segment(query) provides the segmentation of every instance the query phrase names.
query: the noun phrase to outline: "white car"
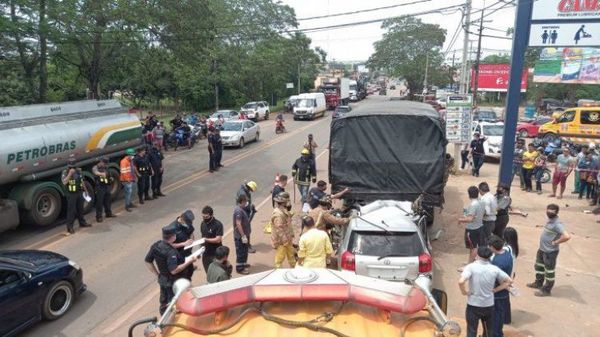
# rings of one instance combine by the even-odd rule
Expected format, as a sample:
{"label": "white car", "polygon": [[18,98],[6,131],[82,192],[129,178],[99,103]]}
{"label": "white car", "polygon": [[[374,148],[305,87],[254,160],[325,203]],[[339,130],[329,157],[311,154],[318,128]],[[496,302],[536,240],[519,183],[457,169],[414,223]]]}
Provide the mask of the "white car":
{"label": "white car", "polygon": [[250,102],[245,104],[239,111],[246,114],[247,118],[252,120],[257,121],[261,119],[267,120],[269,117],[269,113],[270,113],[268,104],[263,101],[258,102]]}
{"label": "white car", "polygon": [[426,217],[412,214],[412,203],[387,200],[378,200],[360,208],[359,216],[352,219],[346,229],[345,234],[339,249],[339,264],[341,271],[375,278],[402,282],[408,280],[414,281],[426,289],[432,290],[432,259],[426,236]]}
{"label": "white car", "polygon": [[218,110],[207,119],[213,123],[217,122],[219,116],[221,115],[225,121],[235,120],[239,119],[239,114],[237,111],[233,110]]}
{"label": "white car", "polygon": [[486,157],[496,158],[500,158],[501,154],[503,136],[504,132],[504,122],[475,122],[473,126],[473,133],[478,132],[482,138],[486,139],[483,144],[484,149]]}
{"label": "white car", "polygon": [[252,121],[246,120],[232,120],[226,122],[222,125],[220,134],[222,139],[223,145],[228,147],[235,146],[242,148],[250,141],[259,141],[260,129],[259,125]]}

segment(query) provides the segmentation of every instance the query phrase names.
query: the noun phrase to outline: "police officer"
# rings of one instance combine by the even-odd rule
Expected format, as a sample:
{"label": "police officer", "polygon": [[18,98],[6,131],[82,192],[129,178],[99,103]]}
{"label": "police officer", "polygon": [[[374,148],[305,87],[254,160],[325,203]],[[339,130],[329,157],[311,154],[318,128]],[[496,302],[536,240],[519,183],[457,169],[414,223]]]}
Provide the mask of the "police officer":
{"label": "police officer", "polygon": [[162,162],[164,158],[163,154],[161,152],[155,144],[150,149],[148,156],[152,168],[153,174],[151,178],[152,197],[155,198],[165,196],[161,191],[162,180],[164,171]]}
{"label": "police officer", "polygon": [[[186,210],[179,216],[169,225],[176,229],[176,239],[173,245],[184,258],[192,254],[192,250],[190,249],[184,250],[184,247],[191,244],[194,239],[194,234],[195,229],[193,223],[195,216],[191,210]],[[194,266],[190,265],[181,273],[181,277],[186,278],[191,281],[192,276],[194,271]]]}
{"label": "police officer", "polygon": [[208,134],[207,139],[208,143],[209,161],[209,172],[213,172],[217,170],[218,168],[216,164],[216,149],[217,145],[215,142],[215,131],[214,127],[210,126],[208,130]]}
{"label": "police officer", "polygon": [[150,177],[152,174],[152,169],[146,153],[146,147],[141,147],[136,150],[136,155],[133,160],[133,162],[137,178],[137,191],[140,204],[144,204],[144,200],[152,200],[153,198],[149,196],[150,181]]}
{"label": "police officer", "polygon": [[162,316],[169,303],[174,297],[172,286],[177,279],[181,277],[180,273],[193,264],[198,258],[191,258],[186,262],[184,257],[173,247],[176,239],[176,233],[177,229],[173,225],[169,225],[162,228],[162,239],[154,243],[150,248],[145,258],[145,262],[149,270],[157,276],[160,289],[160,305],[159,310]]}
{"label": "police officer", "polygon": [[109,162],[108,158],[104,157],[92,168],[92,172],[95,178],[95,187],[96,197],[95,201],[96,217],[97,222],[103,222],[103,210],[107,218],[116,217],[112,214],[111,207],[111,197],[110,189],[112,182],[112,178],[107,168]]}
{"label": "police officer", "polygon": [[[252,221],[255,214],[256,214],[257,210],[252,202],[252,194],[250,193],[256,192],[257,188],[257,183],[253,181],[247,181],[241,186],[236,195],[236,200],[239,200],[240,196],[245,196],[248,203],[244,208],[244,210],[246,213],[250,222]],[[250,242],[250,233],[251,229],[247,234],[248,240],[248,253],[256,253],[256,250],[252,246]]]}
{"label": "police officer", "polygon": [[221,163],[223,151],[223,145],[222,138],[220,134],[220,127],[217,127],[214,132],[214,136],[213,134],[214,139],[215,157],[215,161],[216,169],[218,169],[225,166]]}
{"label": "police officer", "polygon": [[76,233],[75,232],[73,227],[75,218],[77,217],[80,227],[90,227],[91,225],[86,222],[83,213],[83,203],[84,205],[83,191],[89,194],[86,189],[83,178],[82,170],[76,166],[76,159],[69,159],[67,169],[62,171],[61,179],[62,183],[65,187],[66,191],[67,207],[67,227],[68,235]]}

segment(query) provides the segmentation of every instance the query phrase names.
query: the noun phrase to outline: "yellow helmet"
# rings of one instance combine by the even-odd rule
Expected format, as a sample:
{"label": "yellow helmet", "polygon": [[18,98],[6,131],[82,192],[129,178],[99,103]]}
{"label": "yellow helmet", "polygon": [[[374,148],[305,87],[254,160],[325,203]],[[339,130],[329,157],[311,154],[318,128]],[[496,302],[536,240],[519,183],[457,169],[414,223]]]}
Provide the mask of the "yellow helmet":
{"label": "yellow helmet", "polygon": [[301,152],[302,155],[309,155],[310,153],[310,151],[308,149],[304,148]]}
{"label": "yellow helmet", "polygon": [[250,181],[246,183],[246,186],[251,190],[254,192],[257,190],[257,183],[253,181]]}

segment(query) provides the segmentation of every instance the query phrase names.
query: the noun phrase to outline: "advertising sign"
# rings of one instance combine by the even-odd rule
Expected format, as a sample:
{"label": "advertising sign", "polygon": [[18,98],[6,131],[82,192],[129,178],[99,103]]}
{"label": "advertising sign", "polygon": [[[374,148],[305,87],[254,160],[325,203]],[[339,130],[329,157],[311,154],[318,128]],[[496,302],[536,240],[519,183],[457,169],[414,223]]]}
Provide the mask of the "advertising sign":
{"label": "advertising sign", "polygon": [[293,83],[289,82],[291,83],[286,83],[286,88],[289,89],[293,89],[294,87],[294,83]]}
{"label": "advertising sign", "polygon": [[544,48],[541,53],[540,58],[535,65],[533,81],[543,83],[589,84],[600,84],[600,49],[596,48]]}
{"label": "advertising sign", "polygon": [[590,19],[592,20],[600,18],[600,1],[596,0],[536,0],[533,5],[532,20],[571,20]]}
{"label": "advertising sign", "polygon": [[600,46],[600,23],[568,23],[558,22],[547,24],[532,24],[530,32],[529,46],[534,47],[565,46]]}
{"label": "advertising sign", "polygon": [[[479,68],[478,85],[478,91],[499,92],[507,92],[510,72],[510,64],[480,64]],[[525,92],[527,88],[527,83],[528,75],[527,70],[524,70],[522,74],[521,83],[521,92]],[[471,87],[474,88],[475,69],[472,69],[471,78]]]}
{"label": "advertising sign", "polygon": [[472,96],[468,95],[455,95],[447,97],[446,116],[446,137],[449,142],[458,143],[464,143],[470,141],[472,102]]}

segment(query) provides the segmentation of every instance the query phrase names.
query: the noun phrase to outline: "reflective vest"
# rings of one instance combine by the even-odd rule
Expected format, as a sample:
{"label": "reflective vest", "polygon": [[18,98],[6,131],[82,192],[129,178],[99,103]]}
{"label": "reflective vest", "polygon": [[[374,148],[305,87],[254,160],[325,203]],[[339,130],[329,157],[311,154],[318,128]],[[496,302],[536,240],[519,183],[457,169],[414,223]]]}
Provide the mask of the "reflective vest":
{"label": "reflective vest", "polygon": [[[110,177],[109,175],[105,176],[106,177],[96,175],[95,178],[96,184],[98,185],[102,185],[107,186],[105,185],[110,185]],[[100,168],[96,166],[96,170],[98,170],[98,172],[105,173],[107,172],[106,168]]]}
{"label": "reflective vest", "polygon": [[126,156],[121,160],[120,165],[120,180],[123,182],[131,182],[135,181],[135,176],[133,172],[131,160],[129,156]]}
{"label": "reflective vest", "polygon": [[68,181],[66,187],[68,192],[74,193],[79,192],[84,190],[83,181],[82,177],[80,172],[77,172],[75,175],[71,176],[71,177]]}

